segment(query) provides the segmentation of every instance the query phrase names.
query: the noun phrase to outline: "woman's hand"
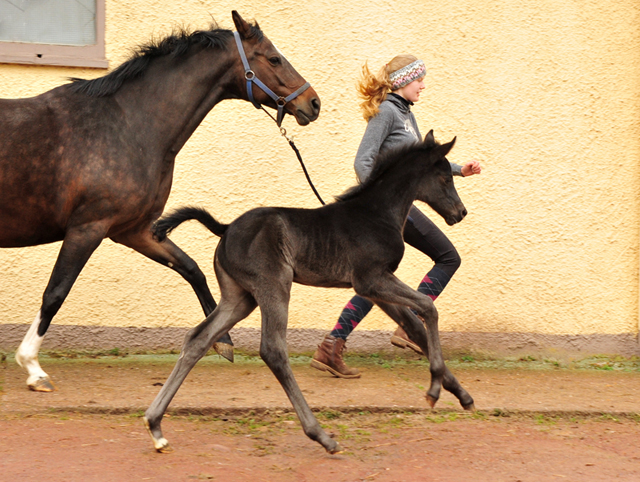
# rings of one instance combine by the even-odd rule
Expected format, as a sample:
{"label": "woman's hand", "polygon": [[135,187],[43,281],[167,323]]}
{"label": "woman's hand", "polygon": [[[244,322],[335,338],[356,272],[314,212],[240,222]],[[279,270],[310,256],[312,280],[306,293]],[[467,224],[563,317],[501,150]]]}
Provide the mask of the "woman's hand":
{"label": "woman's hand", "polygon": [[482,169],[479,162],[480,161],[474,160],[471,161],[464,164],[461,170],[463,177],[467,177],[476,174],[480,174]]}

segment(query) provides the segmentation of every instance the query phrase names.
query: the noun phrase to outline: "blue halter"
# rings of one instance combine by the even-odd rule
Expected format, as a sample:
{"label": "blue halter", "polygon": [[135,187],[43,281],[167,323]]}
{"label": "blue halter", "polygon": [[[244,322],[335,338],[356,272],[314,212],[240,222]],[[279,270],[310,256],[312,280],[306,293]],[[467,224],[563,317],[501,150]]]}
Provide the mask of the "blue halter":
{"label": "blue halter", "polygon": [[234,31],[234,36],[245,71],[245,78],[247,82],[247,88],[248,98],[257,109],[261,109],[261,105],[257,102],[253,96],[253,91],[252,87],[254,83],[270,97],[274,100],[277,106],[277,124],[280,128],[285,112],[283,107],[290,101],[296,98],[310,87],[310,83],[307,82],[294,92],[285,98],[277,95],[261,81],[257,77],[255,73],[251,69],[244,51],[239,33]]}

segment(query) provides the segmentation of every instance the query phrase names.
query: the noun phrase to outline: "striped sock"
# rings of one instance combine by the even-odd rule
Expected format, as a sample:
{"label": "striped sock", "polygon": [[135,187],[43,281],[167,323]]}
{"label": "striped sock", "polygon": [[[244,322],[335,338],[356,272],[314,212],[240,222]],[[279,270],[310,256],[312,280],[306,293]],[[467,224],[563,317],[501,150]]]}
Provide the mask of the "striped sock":
{"label": "striped sock", "polygon": [[342,312],[337,323],[329,335],[338,338],[346,339],[349,335],[369,312],[373,308],[373,303],[366,299],[356,295],[347,303]]}
{"label": "striped sock", "polygon": [[418,292],[425,294],[435,301],[435,300],[442,292],[450,280],[450,276],[442,270],[434,266],[430,272],[426,274],[418,288]]}

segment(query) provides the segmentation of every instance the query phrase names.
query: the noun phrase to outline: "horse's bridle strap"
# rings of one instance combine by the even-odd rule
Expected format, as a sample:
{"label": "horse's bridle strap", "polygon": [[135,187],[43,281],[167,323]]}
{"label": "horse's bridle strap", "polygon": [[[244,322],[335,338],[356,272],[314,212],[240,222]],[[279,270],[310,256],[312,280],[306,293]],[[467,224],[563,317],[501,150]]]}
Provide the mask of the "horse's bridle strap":
{"label": "horse's bridle strap", "polygon": [[280,128],[284,114],[284,108],[285,104],[294,99],[307,90],[311,85],[307,82],[291,94],[286,97],[282,97],[277,95],[261,81],[257,77],[255,73],[251,69],[243,47],[239,33],[234,30],[234,36],[239,53],[244,67],[248,98],[257,109],[261,109],[261,105],[254,99],[252,87],[254,83],[270,97],[274,100],[277,106],[277,124]]}

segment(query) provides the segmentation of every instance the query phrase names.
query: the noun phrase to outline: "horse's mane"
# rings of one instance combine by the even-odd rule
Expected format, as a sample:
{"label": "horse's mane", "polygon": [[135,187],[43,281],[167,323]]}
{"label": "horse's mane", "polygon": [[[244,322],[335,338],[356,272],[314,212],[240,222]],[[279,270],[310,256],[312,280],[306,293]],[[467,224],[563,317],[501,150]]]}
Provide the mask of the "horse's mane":
{"label": "horse's mane", "polygon": [[[71,89],[76,92],[96,97],[102,97],[114,94],[126,81],[137,77],[144,73],[152,59],[163,56],[181,57],[194,45],[200,45],[207,48],[225,49],[228,41],[232,34],[230,30],[219,28],[215,21],[210,26],[210,30],[198,30],[190,32],[182,27],[167,37],[151,40],[148,44],[138,47],[133,53],[130,58],[113,71],[102,77],[90,80],[75,78],[71,78]],[[259,42],[265,37],[258,24],[250,26],[249,38],[256,38]]]}
{"label": "horse's mane", "polygon": [[342,194],[334,198],[339,202],[345,201],[356,197],[369,186],[373,184],[381,175],[400,162],[404,161],[410,156],[417,154],[420,150],[429,149],[420,142],[416,142],[411,144],[401,146],[397,148],[390,149],[378,154],[374,159],[374,164],[371,173],[364,182],[351,187]]}

